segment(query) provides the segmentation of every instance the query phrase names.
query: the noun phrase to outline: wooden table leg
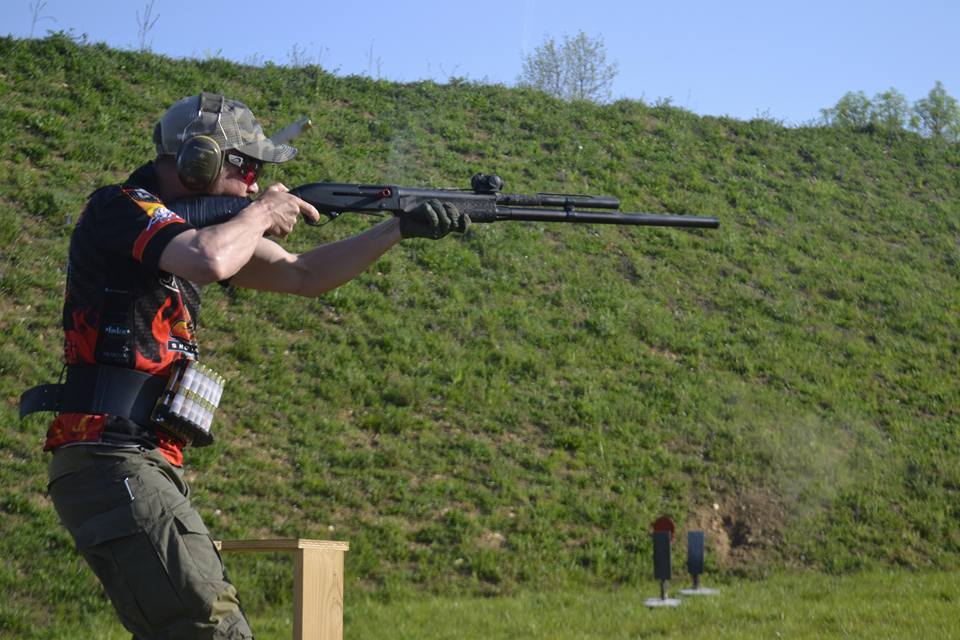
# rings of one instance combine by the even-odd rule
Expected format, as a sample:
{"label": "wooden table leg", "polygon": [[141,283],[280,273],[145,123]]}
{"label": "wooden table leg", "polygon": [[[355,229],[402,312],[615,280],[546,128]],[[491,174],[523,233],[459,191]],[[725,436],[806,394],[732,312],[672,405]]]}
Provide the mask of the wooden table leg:
{"label": "wooden table leg", "polygon": [[349,542],[300,539],[273,539],[269,540],[229,540],[215,543],[223,552],[291,552],[294,557],[293,595],[294,599],[293,640],[343,640],[343,599],[344,553],[349,550]]}
{"label": "wooden table leg", "polygon": [[294,564],[294,640],[343,640],[343,577],[344,555],[342,551],[311,548],[302,548],[295,551]]}

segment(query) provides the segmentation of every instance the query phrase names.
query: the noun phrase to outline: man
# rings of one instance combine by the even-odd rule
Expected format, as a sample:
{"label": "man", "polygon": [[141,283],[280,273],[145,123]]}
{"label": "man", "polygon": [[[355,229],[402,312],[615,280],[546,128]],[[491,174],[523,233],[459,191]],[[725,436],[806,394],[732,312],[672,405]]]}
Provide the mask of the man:
{"label": "man", "polygon": [[[275,184],[226,222],[197,229],[165,203],[200,195],[252,197],[260,192],[256,177],[263,164],[292,160],[297,149],[266,138],[252,113],[242,103],[207,93],[178,101],[162,116],[153,133],[158,158],[136,170],[124,183],[93,192],[71,238],[64,310],[66,384],[46,387],[46,396],[24,394],[26,410],[56,409],[60,412],[49,428],[45,449],[53,452],[49,468],[49,492],[61,520],[105,588],[124,626],[140,639],[253,638],[207,530],[189,499],[189,490],[182,477],[183,449],[211,443],[210,422],[220,391],[186,387],[200,377],[215,387],[220,378],[200,365],[195,329],[202,285],[228,280],[235,286],[315,297],[352,279],[404,237],[438,238],[466,228],[470,221],[449,204],[431,201],[360,234],[295,256],[269,238],[287,236],[300,216],[317,221],[317,209]],[[183,408],[193,402],[195,414]]]}

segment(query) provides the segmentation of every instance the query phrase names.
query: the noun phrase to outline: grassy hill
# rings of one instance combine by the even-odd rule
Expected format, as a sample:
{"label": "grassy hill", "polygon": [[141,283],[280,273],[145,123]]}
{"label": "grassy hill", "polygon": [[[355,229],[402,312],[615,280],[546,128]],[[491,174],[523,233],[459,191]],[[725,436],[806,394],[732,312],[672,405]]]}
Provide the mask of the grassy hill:
{"label": "grassy hill", "polygon": [[[624,210],[718,215],[717,232],[527,224],[476,225],[463,237],[403,243],[357,280],[314,301],[209,286],[198,327],[205,360],[230,379],[215,446],[188,452],[188,477],[200,510],[216,537],[293,536],[350,540],[346,588],[386,596],[411,590],[505,594],[535,588],[638,583],[649,577],[649,523],[667,513],[683,528],[706,529],[712,568],[753,575],[784,565],[840,572],[891,566],[949,569],[960,566],[960,244],[960,149],[903,132],[855,132],[708,117],[627,100],[604,106],[565,103],[528,91],[458,82],[401,84],[328,74],[319,68],[246,67],[220,60],[186,61],[77,43],[62,35],[33,42],[0,37],[0,347],[0,556],[0,627],[22,635],[104,610],[105,602],[45,497],[44,417],[18,422],[16,401],[23,388],[55,379],[60,372],[62,287],[70,224],[95,186],[117,181],[151,156],[150,131],[166,105],[201,90],[219,91],[247,102],[270,132],[307,113],[317,125],[298,142],[301,157],[264,177],[291,185],[320,180],[462,187],[474,171],[498,172],[513,192],[603,193],[621,197]],[[257,587],[244,595],[248,603],[287,598],[281,559],[235,560]],[[363,230],[369,219],[349,216],[320,230],[300,227],[285,244],[297,250]]]}

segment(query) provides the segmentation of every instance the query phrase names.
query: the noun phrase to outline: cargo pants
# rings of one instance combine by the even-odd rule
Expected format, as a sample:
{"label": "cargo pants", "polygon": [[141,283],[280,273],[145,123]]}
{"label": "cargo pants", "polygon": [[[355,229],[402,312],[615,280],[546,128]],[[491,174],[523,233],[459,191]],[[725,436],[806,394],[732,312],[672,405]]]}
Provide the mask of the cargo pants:
{"label": "cargo pants", "polygon": [[61,447],[53,452],[48,471],[48,491],[63,525],[71,534],[81,554],[98,577],[125,627],[132,633],[135,640],[189,639],[234,640],[254,638],[238,602],[235,588],[228,582],[219,554],[201,518],[189,501],[189,489],[178,470],[157,451],[135,447],[85,446]]}

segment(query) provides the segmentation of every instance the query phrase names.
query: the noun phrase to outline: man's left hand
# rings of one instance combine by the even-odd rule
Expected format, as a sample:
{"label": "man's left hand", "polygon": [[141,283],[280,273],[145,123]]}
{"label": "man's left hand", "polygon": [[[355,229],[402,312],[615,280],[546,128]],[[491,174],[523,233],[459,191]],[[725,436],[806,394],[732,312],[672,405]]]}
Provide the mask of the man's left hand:
{"label": "man's left hand", "polygon": [[469,216],[460,212],[454,204],[435,199],[431,199],[420,203],[409,210],[400,215],[400,231],[403,238],[422,238],[439,239],[454,231],[461,233],[465,232],[469,226],[470,222]]}

